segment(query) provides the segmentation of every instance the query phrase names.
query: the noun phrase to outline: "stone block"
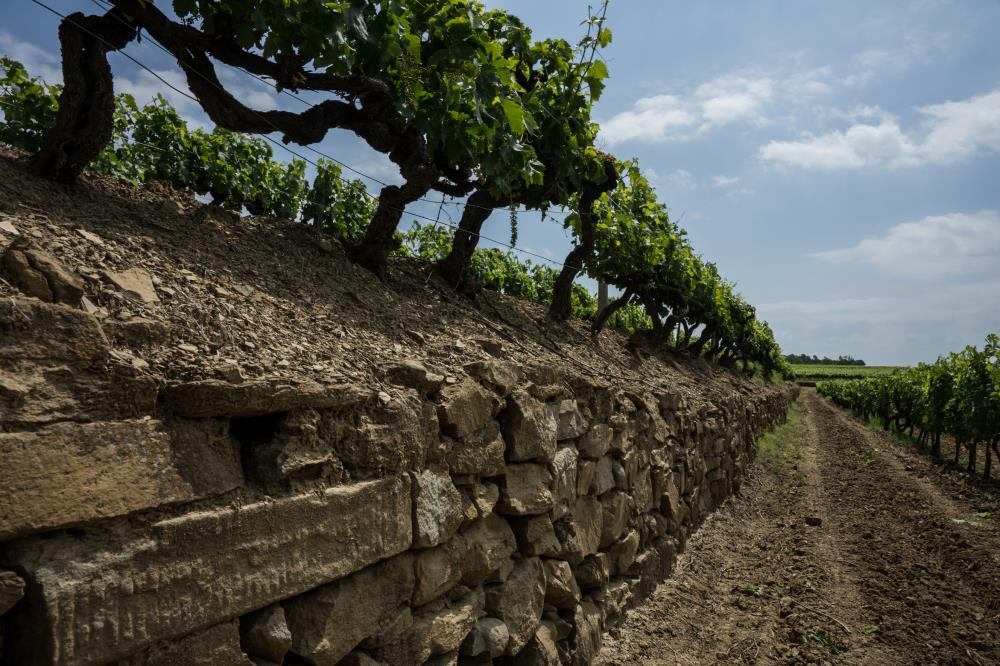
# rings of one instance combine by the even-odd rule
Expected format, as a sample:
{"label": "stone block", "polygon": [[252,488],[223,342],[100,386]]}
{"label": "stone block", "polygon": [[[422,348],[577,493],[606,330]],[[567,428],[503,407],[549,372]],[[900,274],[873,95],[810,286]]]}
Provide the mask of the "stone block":
{"label": "stone block", "polygon": [[473,629],[464,640],[460,648],[460,654],[471,657],[488,657],[492,660],[503,655],[509,640],[509,632],[507,626],[502,620],[491,617],[485,617],[478,621]]}
{"label": "stone block", "polygon": [[13,572],[9,571],[0,571],[0,617],[14,606],[23,597],[25,584],[23,580]]}
{"label": "stone block", "polygon": [[607,553],[600,552],[588,556],[579,564],[573,567],[573,574],[580,588],[585,591],[605,586],[609,581],[611,574],[611,560]]}
{"label": "stone block", "polygon": [[561,666],[557,645],[557,632],[553,624],[544,621],[539,626],[531,640],[513,660],[514,666]]}
{"label": "stone block", "polygon": [[552,489],[554,504],[551,512],[553,519],[557,519],[569,512],[572,508],[577,495],[577,472],[578,454],[575,448],[571,446],[564,446],[558,450],[549,466],[553,478]]}
{"label": "stone block", "polygon": [[515,463],[507,465],[507,472],[502,484],[500,499],[496,507],[497,513],[515,515],[529,515],[545,513],[553,508],[554,500],[551,489],[552,483],[552,475],[546,465],[530,463]]}
{"label": "stone block", "polygon": [[603,520],[601,503],[596,498],[589,496],[577,498],[573,512],[555,523],[556,535],[560,542],[560,548],[559,557],[568,561],[572,564],[578,564],[587,556],[597,552],[601,539]]}
{"label": "stone block", "polygon": [[140,653],[118,662],[116,666],[214,666],[254,666],[253,662],[243,652],[240,645],[239,624],[235,621],[228,621],[191,634],[175,641],[164,641]]}
{"label": "stone block", "polygon": [[506,407],[500,416],[503,436],[507,446],[507,459],[511,461],[551,460],[556,453],[558,422],[554,413],[543,403],[537,400],[523,390],[515,390],[507,399]]}
{"label": "stone block", "polygon": [[582,457],[593,459],[597,459],[605,455],[609,452],[614,432],[609,425],[601,423],[595,423],[587,432],[582,435],[577,443],[577,447]]}
{"label": "stone block", "polygon": [[328,386],[309,381],[300,381],[269,379],[236,384],[214,379],[192,382],[176,382],[167,385],[162,397],[165,408],[175,415],[191,418],[228,417],[249,417],[307,408],[319,409],[356,407],[368,401],[373,394],[370,390],[351,384]]}
{"label": "stone block", "polygon": [[544,555],[553,556],[558,553],[560,546],[554,530],[552,521],[547,514],[524,517],[511,517],[509,521],[518,543],[518,551],[524,555],[535,556]]}
{"label": "stone block", "polygon": [[507,521],[493,513],[477,521],[461,534],[465,543],[465,551],[462,561],[463,572],[461,582],[465,585],[472,587],[480,584],[496,571],[509,562],[511,557],[516,550],[516,539]]}
{"label": "stone block", "polygon": [[497,399],[471,378],[459,383],[445,388],[440,391],[442,402],[438,407],[438,415],[443,431],[451,437],[463,438],[483,429],[494,416]]}
{"label": "stone block", "polygon": [[570,399],[564,399],[555,404],[549,406],[557,423],[557,441],[577,438],[583,435],[588,429],[588,424],[579,409],[576,400]]}
{"label": "stone block", "polygon": [[240,619],[240,644],[250,657],[265,659],[271,662],[281,664],[292,643],[292,636],[287,623],[284,609],[279,605],[273,605]]}
{"label": "stone block", "polygon": [[543,559],[546,575],[546,587],[545,602],[557,608],[563,609],[568,608],[574,608],[581,598],[581,593],[569,563],[563,560]]}
{"label": "stone block", "polygon": [[33,299],[11,298],[0,301],[0,361],[38,361],[48,363],[63,361],[77,368],[87,368],[102,365],[111,353],[109,343],[98,321],[90,314],[62,305],[50,305]]}
{"label": "stone block", "polygon": [[318,666],[333,666],[349,653],[402,605],[410,601],[414,587],[413,555],[404,553],[288,601],[284,605],[292,641],[292,651]]}
{"label": "stone block", "polygon": [[638,531],[632,530],[623,538],[614,544],[609,549],[608,554],[610,558],[611,570],[612,575],[621,575],[628,571],[634,562],[636,557],[640,541]]}
{"label": "stone block", "polygon": [[501,619],[507,626],[510,638],[504,652],[508,655],[517,655],[533,636],[541,619],[545,596],[546,582],[545,571],[540,558],[533,557],[519,560],[515,563],[514,569],[503,584],[491,586],[486,589],[486,609],[491,616]]}
{"label": "stone block", "polygon": [[465,555],[466,545],[464,536],[458,535],[447,542],[437,547],[414,552],[414,564],[415,582],[412,601],[414,606],[421,606],[439,597],[453,587],[461,580],[463,572],[462,560]]}
{"label": "stone block", "polygon": [[15,628],[8,634],[9,650],[19,665],[100,663],[125,657],[157,641],[174,639],[219,621],[244,614],[325,584],[409,548],[412,542],[410,482],[405,475],[252,504],[197,512],[155,523],[147,534],[129,538],[97,535],[67,540],[25,539],[0,551],[0,563],[22,570],[30,581],[26,602],[28,612],[14,614]]}
{"label": "stone block", "polygon": [[0,541],[39,531],[80,524],[89,521],[128,514],[136,511],[225,492],[241,482],[238,460],[231,455],[229,461],[207,460],[219,475],[214,479],[200,475],[198,445],[186,446],[179,451],[172,450],[170,439],[159,421],[148,419],[84,424],[58,423],[32,432],[0,433],[0,516]]}
{"label": "stone block", "polygon": [[491,419],[483,429],[453,443],[448,455],[449,470],[452,474],[467,475],[476,475],[484,477],[499,476],[505,474],[505,462],[504,457],[505,443],[500,434],[500,429],[498,423]]}
{"label": "stone block", "polygon": [[412,483],[414,508],[413,523],[414,548],[433,547],[446,541],[457,532],[463,520],[463,508],[462,497],[448,474],[426,470],[414,474]]}
{"label": "stone block", "polygon": [[483,595],[480,589],[472,591],[465,596],[449,605],[441,606],[431,603],[428,608],[416,609],[413,614],[413,622],[410,627],[378,648],[375,655],[377,659],[391,666],[407,666],[426,663],[431,657],[450,654],[457,651],[468,634],[474,627],[483,609]]}

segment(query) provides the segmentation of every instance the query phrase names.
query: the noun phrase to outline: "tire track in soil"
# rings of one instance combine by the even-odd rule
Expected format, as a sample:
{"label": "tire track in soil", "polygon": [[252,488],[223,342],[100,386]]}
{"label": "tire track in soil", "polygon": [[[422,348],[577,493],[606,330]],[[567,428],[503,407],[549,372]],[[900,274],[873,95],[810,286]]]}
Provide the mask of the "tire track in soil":
{"label": "tire track in soil", "polygon": [[[1000,516],[978,519],[974,514],[984,501],[995,507],[995,495],[967,491],[913,456],[819,398],[814,391],[805,391],[799,403],[806,410],[798,431],[800,460],[795,465],[774,470],[756,464],[739,495],[710,517],[688,543],[671,579],[660,586],[645,606],[632,610],[623,625],[609,633],[597,662],[606,666],[621,664],[1000,664]],[[818,527],[806,526],[805,517],[822,521]],[[954,519],[976,520],[980,525],[954,523]]]}

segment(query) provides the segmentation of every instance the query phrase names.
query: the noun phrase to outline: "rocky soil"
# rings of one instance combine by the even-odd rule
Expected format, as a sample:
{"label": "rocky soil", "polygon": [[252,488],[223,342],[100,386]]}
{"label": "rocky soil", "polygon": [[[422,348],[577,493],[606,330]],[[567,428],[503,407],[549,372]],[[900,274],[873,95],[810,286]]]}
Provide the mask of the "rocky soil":
{"label": "rocky soil", "polygon": [[607,639],[598,663],[611,664],[991,664],[1000,663],[1000,503],[996,489],[980,487],[946,472],[900,442],[873,431],[806,389],[800,403],[804,414],[792,424],[797,460],[785,466],[758,465],[740,494],[707,521],[680,558],[674,577],[659,588],[647,605],[631,612],[622,627]]}
{"label": "rocky soil", "polygon": [[[92,311],[116,345],[116,354],[139,371],[173,380],[263,378],[313,380],[325,384],[382,380],[380,368],[393,361],[415,358],[447,368],[514,352],[552,361],[616,385],[637,381],[669,386],[696,404],[704,401],[706,383],[725,394],[747,383],[729,372],[714,370],[704,363],[636,354],[626,349],[625,337],[610,331],[594,342],[582,320],[554,326],[547,322],[543,307],[485,292],[472,302],[430,276],[427,266],[401,260],[394,262],[384,283],[348,261],[340,244],[306,225],[274,218],[244,217],[199,203],[189,195],[155,183],[140,188],[111,177],[88,175],[74,192],[36,178],[25,172],[21,153],[0,148],[0,254],[16,241],[35,256],[19,269],[7,261],[0,273],[0,297],[26,293],[34,282],[35,295]],[[37,273],[39,265],[48,271],[49,283]]]}

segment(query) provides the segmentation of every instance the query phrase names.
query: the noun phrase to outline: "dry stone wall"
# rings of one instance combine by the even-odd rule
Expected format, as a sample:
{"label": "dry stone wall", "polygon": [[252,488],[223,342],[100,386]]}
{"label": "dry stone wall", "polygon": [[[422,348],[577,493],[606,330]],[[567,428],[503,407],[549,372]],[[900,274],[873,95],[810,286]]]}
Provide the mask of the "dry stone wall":
{"label": "dry stone wall", "polygon": [[21,665],[286,664],[588,664],[601,646],[602,635],[669,574],[677,553],[705,516],[736,489],[754,454],[754,438],[784,418],[791,395],[780,387],[751,385],[692,404],[679,393],[637,385],[614,386],[543,364],[524,366],[501,357],[438,373],[416,360],[386,366],[382,388],[267,380],[171,382],[143,373],[116,356],[97,320],[80,310],[17,297],[0,302],[0,618],[4,663]]}

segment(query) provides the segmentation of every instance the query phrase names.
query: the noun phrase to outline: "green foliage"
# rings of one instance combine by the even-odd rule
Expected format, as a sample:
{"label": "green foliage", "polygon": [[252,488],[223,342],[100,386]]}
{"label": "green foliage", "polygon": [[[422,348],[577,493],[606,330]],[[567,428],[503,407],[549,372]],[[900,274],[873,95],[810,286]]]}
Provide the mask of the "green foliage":
{"label": "green foliage", "polygon": [[[886,428],[893,426],[898,432],[920,430],[920,441],[939,440],[941,434],[951,434],[960,446],[966,446],[970,452],[970,471],[974,470],[974,458],[978,444],[995,445],[1000,441],[1000,336],[989,334],[981,351],[970,345],[960,352],[941,357],[934,364],[925,364],[863,379],[827,381],[817,385],[818,392],[865,419],[876,419]],[[987,452],[987,465],[991,454]]]}
{"label": "green foliage", "polygon": [[0,110],[4,115],[4,120],[0,127],[0,142],[31,152],[36,152],[41,146],[42,131],[54,124],[58,108],[57,97],[60,89],[31,76],[20,62],[6,57],[0,57],[0,83],[9,93],[0,90]]}

